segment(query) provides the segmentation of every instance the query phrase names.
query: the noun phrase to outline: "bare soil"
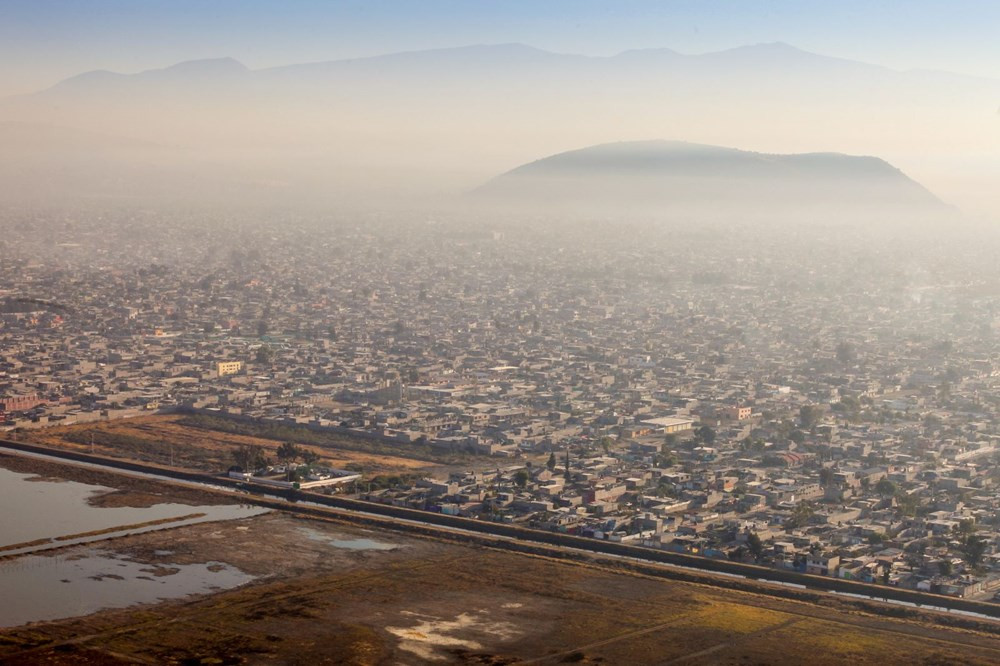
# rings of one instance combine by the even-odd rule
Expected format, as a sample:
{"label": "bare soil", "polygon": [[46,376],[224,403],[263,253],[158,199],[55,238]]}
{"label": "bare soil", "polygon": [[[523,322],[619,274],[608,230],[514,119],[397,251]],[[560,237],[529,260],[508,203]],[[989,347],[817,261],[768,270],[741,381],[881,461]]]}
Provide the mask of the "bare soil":
{"label": "bare soil", "polygon": [[[262,447],[267,455],[273,458],[282,441],[194,427],[181,423],[183,415],[162,414],[118,420],[49,427],[27,431],[21,436],[24,440],[48,446],[154,463],[192,470],[217,472],[234,464],[233,452],[241,445],[257,445]],[[391,456],[327,447],[300,445],[304,449],[311,450],[332,467],[342,467],[352,463],[361,465],[367,474],[399,473],[438,469],[440,465],[402,456]]]}
{"label": "bare soil", "polygon": [[[1000,624],[985,621],[962,630],[939,625],[940,615],[928,612],[906,620],[870,613],[834,596],[818,605],[718,587],[654,578],[601,566],[560,561],[330,520],[307,519],[275,512],[244,520],[195,525],[116,539],[102,546],[139,563],[166,579],[182,564],[224,562],[256,577],[254,582],[235,590],[0,631],[0,661],[6,664],[411,664],[434,663],[481,664],[537,663],[634,664],[991,664],[1000,662]],[[364,538],[395,546],[389,550],[355,550]]]}
{"label": "bare soil", "polygon": [[[0,632],[0,661],[13,664],[144,663],[422,664],[601,663],[611,664],[708,663],[742,664],[841,663],[990,664],[1000,660],[1000,640],[983,633],[940,629],[928,623],[900,621],[738,592],[660,580],[492,550],[475,548],[274,513],[247,520],[185,527],[163,534],[138,535],[114,541],[113,550],[169,576],[173,565],[212,561],[226,562],[258,577],[255,583],[235,590],[176,602],[100,613],[84,618],[32,625]],[[373,538],[399,546],[393,550],[356,551],[332,546],[314,535],[338,539]]]}

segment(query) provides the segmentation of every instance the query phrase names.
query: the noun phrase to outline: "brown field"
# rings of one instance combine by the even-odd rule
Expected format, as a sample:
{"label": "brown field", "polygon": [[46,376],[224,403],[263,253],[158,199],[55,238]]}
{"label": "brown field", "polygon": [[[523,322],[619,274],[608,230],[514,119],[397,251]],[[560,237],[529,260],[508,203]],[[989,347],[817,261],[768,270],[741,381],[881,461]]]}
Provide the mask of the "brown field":
{"label": "brown field", "polygon": [[[457,542],[461,537],[426,538],[380,528],[364,529],[354,523],[301,518],[280,511],[244,520],[187,526],[107,541],[102,547],[171,574],[171,565],[216,561],[233,565],[258,578],[244,587],[213,594],[0,631],[0,662],[15,664],[422,664],[594,663],[613,664],[988,664],[1000,662],[1000,623],[968,620],[963,628],[946,628],[937,614],[914,611],[911,619],[895,619],[865,610],[853,602],[824,595],[823,603],[811,604],[750,592],[650,577],[591,563],[571,563]],[[396,547],[392,550],[351,550],[333,545],[329,539],[373,539]],[[47,463],[35,471],[55,477],[59,466]],[[121,492],[142,481],[128,478]],[[158,493],[169,486],[162,484],[151,487]],[[60,555],[72,559],[72,548]]]}
{"label": "brown field", "polygon": [[[261,446],[272,459],[282,441],[193,427],[181,423],[183,415],[163,414],[126,419],[43,428],[28,431],[22,435],[22,439],[44,445],[142,461],[194,470],[217,472],[233,464],[232,451],[244,444]],[[312,450],[325,462],[338,468],[353,463],[363,465],[366,474],[388,474],[435,470],[441,467],[435,463],[403,457],[361,452],[336,447],[301,445],[300,448]],[[89,442],[93,434],[93,448]]]}
{"label": "brown field", "polygon": [[[605,569],[358,528],[332,522],[301,519],[278,513],[233,523],[203,524],[170,531],[171,556],[156,555],[166,533],[123,538],[115,542],[114,550],[155,566],[215,560],[227,562],[261,578],[245,587],[189,600],[95,614],[85,618],[35,624],[0,632],[0,661],[16,664],[102,664],[106,663],[201,664],[277,663],[384,664],[456,663],[755,664],[988,664],[1000,661],[1000,639],[990,634],[937,628],[930,623],[902,621],[704,586],[646,578]],[[393,551],[348,551],[308,537],[302,528],[331,538],[372,538],[397,545]]]}

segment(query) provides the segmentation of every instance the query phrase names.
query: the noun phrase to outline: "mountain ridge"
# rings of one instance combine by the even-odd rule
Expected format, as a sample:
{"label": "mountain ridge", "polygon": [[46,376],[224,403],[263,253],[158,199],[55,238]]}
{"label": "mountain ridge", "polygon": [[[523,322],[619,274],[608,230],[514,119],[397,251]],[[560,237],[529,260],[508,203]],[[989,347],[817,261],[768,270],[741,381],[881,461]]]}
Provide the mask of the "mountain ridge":
{"label": "mountain ridge", "polygon": [[[373,55],[279,65],[250,69],[236,58],[224,57],[184,60],[162,67],[130,72],[120,72],[103,69],[90,70],[65,78],[51,86],[14,97],[28,97],[55,89],[68,83],[92,79],[138,79],[164,73],[202,73],[209,68],[215,73],[266,75],[303,69],[316,69],[363,64],[382,64],[414,58],[425,59],[453,55],[493,55],[576,60],[583,62],[611,62],[632,59],[642,56],[667,56],[694,62],[735,58],[746,61],[747,56],[785,57],[804,58],[813,62],[858,66],[899,74],[933,72],[919,69],[896,70],[877,64],[813,52],[782,42],[765,42],[700,53],[685,53],[665,47],[631,49],[605,56],[555,52],[521,43],[475,44],[460,46],[410,50]],[[934,74],[989,81],[998,80],[952,72],[934,70]]]}
{"label": "mountain ridge", "polygon": [[[752,144],[789,154],[822,143],[845,153],[877,153],[940,188],[952,200],[995,208],[988,187],[974,187],[1000,170],[1000,157],[966,160],[969,151],[995,132],[1000,83],[942,74],[901,73],[879,66],[812,53],[772,42],[693,56],[662,49],[628,51],[608,56],[558,54],[522,44],[497,44],[437,49],[256,69],[228,58],[188,61],[135,74],[92,71],[33,94],[0,100],[0,120],[36,122],[120,135],[180,147],[233,167],[251,166],[273,179],[341,190],[351,196],[363,191],[465,191],[507,167],[539,155],[626,138],[676,135],[718,145]],[[920,135],[920,149],[914,151],[912,137]]]}

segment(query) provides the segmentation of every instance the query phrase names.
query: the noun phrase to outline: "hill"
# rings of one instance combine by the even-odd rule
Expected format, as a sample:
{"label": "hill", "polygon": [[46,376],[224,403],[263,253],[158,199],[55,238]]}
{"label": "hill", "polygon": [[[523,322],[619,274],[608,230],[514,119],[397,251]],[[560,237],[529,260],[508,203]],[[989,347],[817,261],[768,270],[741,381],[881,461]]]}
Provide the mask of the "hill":
{"label": "hill", "polygon": [[475,199],[497,205],[568,210],[590,210],[604,214],[622,211],[674,212],[724,214],[734,211],[765,215],[772,213],[883,212],[887,210],[942,212],[948,208],[929,191],[884,160],[874,157],[826,153],[779,155],[673,141],[641,141],[604,144],[557,154],[515,168],[490,181],[474,192]]}
{"label": "hill", "polygon": [[387,194],[462,191],[530,157],[621,139],[679,136],[714,145],[758,145],[774,152],[794,153],[812,145],[854,154],[877,154],[937,185],[953,201],[986,200],[1000,163],[983,140],[995,134],[1000,81],[933,72],[903,71],[806,52],[784,44],[758,44],[715,53],[688,55],[665,49],[638,50],[605,57],[559,54],[513,43],[434,50],[251,70],[231,59],[195,61],[133,74],[95,72],[79,75],[38,93],[0,100],[0,120],[70,127],[181,147],[212,162],[256,169],[303,192],[346,192],[369,200],[374,192]]}

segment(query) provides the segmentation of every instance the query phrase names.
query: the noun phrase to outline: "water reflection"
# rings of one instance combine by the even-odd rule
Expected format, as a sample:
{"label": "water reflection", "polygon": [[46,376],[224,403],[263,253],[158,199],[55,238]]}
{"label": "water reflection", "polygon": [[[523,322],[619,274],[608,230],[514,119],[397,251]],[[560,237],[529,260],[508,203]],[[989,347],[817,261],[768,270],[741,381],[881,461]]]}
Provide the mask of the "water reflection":
{"label": "water reflection", "polygon": [[[93,495],[110,491],[105,487],[69,481],[29,480],[36,477],[0,468],[0,505],[6,508],[0,515],[0,556],[9,556],[57,547],[77,544],[118,535],[113,528],[138,525],[158,521],[185,518],[168,523],[123,529],[121,533],[133,534],[194,523],[247,517],[267,512],[264,508],[234,505],[198,506],[166,503],[145,507],[124,507],[102,508],[89,505],[87,499]],[[50,541],[67,535],[82,535],[77,538]],[[98,536],[88,533],[110,530]]]}
{"label": "water reflection", "polygon": [[342,535],[335,535],[325,534],[309,528],[300,527],[299,530],[308,536],[310,539],[323,542],[334,547],[352,550],[394,550],[400,547],[396,544],[379,541],[368,538],[349,538]]}
{"label": "water reflection", "polygon": [[212,562],[191,564],[159,563],[155,565],[137,562],[100,550],[89,549],[56,556],[31,555],[0,562],[0,589],[8,603],[0,604],[0,627],[11,627],[35,621],[50,620],[87,615],[96,611],[183,597],[193,594],[231,588],[250,582],[254,577],[224,563]]}

